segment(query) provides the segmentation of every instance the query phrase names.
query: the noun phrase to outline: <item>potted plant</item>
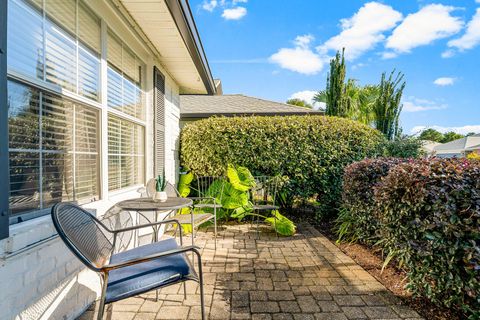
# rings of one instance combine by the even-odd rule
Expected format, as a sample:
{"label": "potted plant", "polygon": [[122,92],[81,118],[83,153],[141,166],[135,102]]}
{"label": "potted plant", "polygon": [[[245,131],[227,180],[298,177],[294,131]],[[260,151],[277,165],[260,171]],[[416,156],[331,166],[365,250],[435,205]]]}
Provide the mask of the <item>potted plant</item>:
{"label": "potted plant", "polygon": [[166,183],[165,173],[163,170],[163,174],[158,176],[156,180],[156,191],[153,197],[153,200],[156,201],[164,202],[166,201],[168,197],[166,191],[165,193]]}

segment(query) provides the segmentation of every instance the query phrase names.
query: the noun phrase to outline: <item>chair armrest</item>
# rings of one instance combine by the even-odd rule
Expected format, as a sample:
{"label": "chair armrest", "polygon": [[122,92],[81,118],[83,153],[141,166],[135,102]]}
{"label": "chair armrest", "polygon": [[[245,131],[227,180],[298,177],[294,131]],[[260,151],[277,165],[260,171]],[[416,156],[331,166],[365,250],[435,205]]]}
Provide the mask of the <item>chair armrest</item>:
{"label": "chair armrest", "polygon": [[134,230],[142,228],[150,227],[163,224],[169,224],[173,223],[177,225],[177,226],[181,231],[181,226],[178,220],[174,219],[168,219],[170,220],[166,220],[150,223],[146,224],[142,224],[134,226],[121,229],[113,230],[111,231],[114,233],[119,233]]}
{"label": "chair armrest", "polygon": [[103,266],[101,269],[102,272],[108,272],[112,270],[121,268],[142,263],[150,261],[159,258],[187,252],[191,251],[195,253],[200,260],[200,256],[199,247],[195,246],[186,246],[188,247],[183,247],[154,254],[139,258],[133,259],[119,263],[108,264]]}
{"label": "chair armrest", "polygon": [[189,197],[187,198],[195,201],[196,200],[213,200],[216,204],[216,198],[212,197]]}

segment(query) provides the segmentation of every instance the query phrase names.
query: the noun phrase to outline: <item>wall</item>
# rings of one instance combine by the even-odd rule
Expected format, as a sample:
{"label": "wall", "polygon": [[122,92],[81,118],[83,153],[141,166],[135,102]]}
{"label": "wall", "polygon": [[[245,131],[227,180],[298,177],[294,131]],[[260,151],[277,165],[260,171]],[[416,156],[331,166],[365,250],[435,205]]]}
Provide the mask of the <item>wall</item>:
{"label": "wall", "polygon": [[[0,319],[75,319],[99,296],[100,284],[98,275],[84,267],[70,252],[56,234],[50,216],[44,216],[21,223],[10,226],[10,237],[0,241]],[[147,76],[146,155],[146,179],[153,178],[153,109],[152,104],[153,66],[156,65],[166,77],[166,136],[165,156],[167,177],[173,184],[178,176],[179,122],[179,87],[163,68],[144,52],[141,57],[147,64]],[[137,186],[125,190],[109,193],[108,198],[83,206],[100,217],[115,203],[122,200],[139,196]],[[107,14],[101,15],[104,5],[99,2],[93,4],[100,7],[97,12],[106,19],[114,19]],[[127,38],[132,37],[127,32],[122,34]],[[105,174],[103,184],[107,184],[107,178]],[[114,26],[116,21],[111,21]]]}

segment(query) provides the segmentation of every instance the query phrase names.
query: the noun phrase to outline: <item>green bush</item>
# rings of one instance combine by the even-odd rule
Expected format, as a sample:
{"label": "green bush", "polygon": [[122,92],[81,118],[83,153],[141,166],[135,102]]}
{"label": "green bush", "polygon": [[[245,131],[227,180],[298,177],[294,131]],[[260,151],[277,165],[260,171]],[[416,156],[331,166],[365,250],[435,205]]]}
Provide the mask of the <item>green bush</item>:
{"label": "green bush", "polygon": [[224,173],[228,163],[249,168],[254,175],[278,175],[288,177],[288,183],[282,190],[282,199],[287,201],[284,206],[291,205],[293,197],[309,198],[315,195],[322,205],[322,214],[333,214],[339,206],[343,171],[345,166],[355,161],[375,155],[379,152],[379,145],[385,140],[378,131],[357,122],[335,117],[313,116],[290,116],[286,117],[257,117],[211,118],[188,124],[181,132],[181,149],[182,163],[190,168],[197,175],[219,175]]}
{"label": "green bush", "polygon": [[367,159],[351,164],[346,167],[343,179],[342,208],[337,221],[337,230],[339,241],[358,241],[368,244],[375,244],[379,239],[378,234],[379,226],[378,219],[375,215],[374,189],[389,172],[392,167],[402,162],[402,160],[397,158],[378,158],[376,159]]}
{"label": "green bush", "polygon": [[480,162],[466,159],[436,159],[434,160],[418,160],[400,164],[391,169],[389,173],[375,189],[376,214],[380,217],[382,244],[388,255],[386,262],[393,258],[408,272],[408,287],[415,295],[427,297],[438,304],[462,310],[473,319],[479,319],[480,313]]}
{"label": "green bush", "polygon": [[402,137],[391,141],[385,141],[382,147],[384,151],[384,156],[388,157],[407,158],[419,158],[424,155],[422,148],[422,142],[420,139],[412,137]]}

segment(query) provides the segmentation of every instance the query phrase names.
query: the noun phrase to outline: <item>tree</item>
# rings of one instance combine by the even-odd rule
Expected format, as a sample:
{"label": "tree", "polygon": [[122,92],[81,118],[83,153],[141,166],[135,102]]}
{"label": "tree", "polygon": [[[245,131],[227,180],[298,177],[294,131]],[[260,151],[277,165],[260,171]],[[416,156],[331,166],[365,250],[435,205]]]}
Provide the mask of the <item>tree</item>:
{"label": "tree", "polygon": [[447,132],[443,135],[443,139],[439,142],[444,143],[446,143],[451,141],[459,139],[464,138],[464,136],[460,134],[456,133],[452,131],[448,132]]}
{"label": "tree", "polygon": [[330,60],[330,71],[327,78],[327,84],[325,93],[326,97],[326,115],[332,116],[347,117],[349,113],[348,105],[346,104],[345,95],[346,86],[345,83],[346,71],[346,67],[344,55],[345,49],[343,49],[341,55],[338,50],[334,59]]}
{"label": "tree", "polygon": [[444,134],[432,128],[430,128],[425,130],[420,133],[419,138],[421,140],[425,140],[437,142],[441,142],[444,138]]}
{"label": "tree", "polygon": [[289,99],[285,102],[288,104],[293,105],[310,109],[314,108],[313,107],[312,105],[304,100],[296,98],[291,98],[293,99]]}
{"label": "tree", "polygon": [[374,123],[374,127],[385,135],[388,140],[393,140],[401,134],[401,128],[399,123],[399,119],[402,108],[401,99],[406,83],[404,80],[404,76],[400,71],[394,78],[395,70],[393,70],[387,79],[385,72],[382,75],[378,91],[379,89],[378,97],[375,101],[373,108],[373,112],[375,117]]}

